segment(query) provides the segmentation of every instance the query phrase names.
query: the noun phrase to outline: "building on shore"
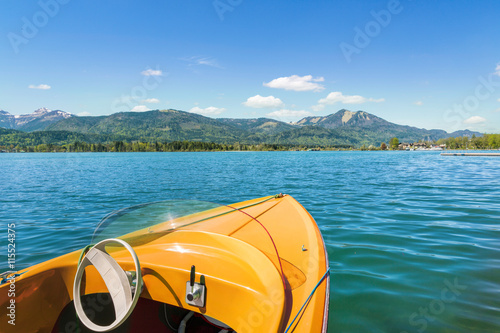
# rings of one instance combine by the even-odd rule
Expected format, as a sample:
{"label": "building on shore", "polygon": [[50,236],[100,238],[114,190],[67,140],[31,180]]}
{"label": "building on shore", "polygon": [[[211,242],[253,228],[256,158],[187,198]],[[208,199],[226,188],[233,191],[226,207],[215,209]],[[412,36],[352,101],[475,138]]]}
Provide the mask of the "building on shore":
{"label": "building on shore", "polygon": [[436,145],[428,144],[424,142],[416,142],[412,143],[403,143],[399,144],[398,149],[401,150],[420,150],[439,149],[446,149],[446,144]]}

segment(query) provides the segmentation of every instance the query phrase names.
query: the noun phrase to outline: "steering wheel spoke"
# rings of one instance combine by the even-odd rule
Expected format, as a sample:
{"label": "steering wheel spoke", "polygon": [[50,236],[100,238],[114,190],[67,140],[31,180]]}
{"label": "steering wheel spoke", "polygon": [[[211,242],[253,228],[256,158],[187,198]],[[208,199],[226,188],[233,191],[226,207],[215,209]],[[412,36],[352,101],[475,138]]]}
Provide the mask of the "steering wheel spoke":
{"label": "steering wheel spoke", "polygon": [[[75,309],[82,323],[90,329],[99,332],[104,332],[112,330],[122,324],[128,317],[137,303],[142,287],[142,280],[140,266],[137,256],[131,246],[122,240],[116,239],[108,239],[100,242],[90,249],[78,267],[74,283],[73,292]],[[86,267],[91,265],[94,266],[103,279],[112,299],[115,311],[115,321],[111,324],[107,326],[101,326],[96,324],[89,320],[84,311],[81,303],[80,290],[81,281]],[[125,247],[131,254],[135,264],[136,272],[136,292],[133,294],[131,284],[126,272],[120,266],[105,250],[105,246],[110,243],[118,243]]]}

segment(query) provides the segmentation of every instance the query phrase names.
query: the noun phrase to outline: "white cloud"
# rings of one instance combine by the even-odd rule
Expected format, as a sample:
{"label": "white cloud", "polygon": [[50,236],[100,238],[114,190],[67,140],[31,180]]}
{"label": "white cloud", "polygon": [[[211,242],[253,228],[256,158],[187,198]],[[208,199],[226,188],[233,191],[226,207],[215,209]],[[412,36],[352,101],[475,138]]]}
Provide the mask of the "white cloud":
{"label": "white cloud", "polygon": [[[500,64],[497,64],[495,71],[495,74],[499,76],[500,76]],[[500,102],[500,99],[499,100]]]}
{"label": "white cloud", "polygon": [[132,112],[141,112],[150,111],[152,110],[147,107],[148,106],[142,105],[138,105],[134,107],[131,111]]}
{"label": "white cloud", "polygon": [[292,110],[283,109],[269,113],[266,115],[267,117],[280,119],[285,118],[295,118],[293,119],[303,118],[308,116],[312,116],[313,114],[307,111],[303,110]]}
{"label": "white cloud", "polygon": [[142,100],[143,103],[158,103],[160,102],[159,99],[154,98],[150,98],[148,99]]}
{"label": "white cloud", "polygon": [[35,89],[46,90],[51,89],[51,86],[46,84],[41,84],[39,85],[30,85],[27,87],[31,89]]}
{"label": "white cloud", "polygon": [[483,123],[487,121],[488,120],[480,116],[473,116],[463,121],[464,124],[476,124]]}
{"label": "white cloud", "polygon": [[414,104],[418,106],[424,105],[423,104],[423,102],[421,101],[416,101]]}
{"label": "white cloud", "polygon": [[196,63],[200,65],[205,65],[214,67],[218,67],[218,66],[217,62],[213,59],[205,58],[201,58],[196,60]]}
{"label": "white cloud", "polygon": [[343,95],[342,92],[331,92],[327,97],[319,100],[318,102],[320,109],[322,105],[330,105],[339,102],[343,104],[361,104],[369,102],[373,102],[378,103],[383,102],[386,100],[383,98],[380,99],[368,98],[358,95]]}
{"label": "white cloud", "polygon": [[226,111],[226,109],[224,108],[219,108],[211,106],[204,109],[196,106],[196,107],[191,108],[189,112],[194,113],[205,115],[217,115]]}
{"label": "white cloud", "polygon": [[496,101],[500,102],[500,98]]}
{"label": "white cloud", "polygon": [[191,56],[193,57],[188,57],[182,58],[180,59],[189,63],[188,66],[201,65],[213,67],[218,68],[222,68],[218,63],[216,59],[208,57],[196,56]]}
{"label": "white cloud", "polygon": [[162,70],[158,70],[148,69],[141,72],[141,74],[145,76],[161,76],[163,75]]}
{"label": "white cloud", "polygon": [[310,75],[303,76],[301,77],[297,75],[293,75],[288,77],[281,77],[273,80],[267,83],[263,83],[264,86],[268,87],[288,90],[299,91],[320,91],[324,89],[324,86],[316,82],[323,82],[324,78],[322,77],[314,78]]}
{"label": "white cloud", "polygon": [[242,103],[244,105],[248,107],[257,108],[275,108],[282,107],[284,104],[280,99],[273,96],[269,96],[265,97],[258,95],[254,96],[247,99],[247,101]]}
{"label": "white cloud", "polygon": [[80,112],[82,113],[78,113],[77,116],[90,116],[92,115],[88,112]]}

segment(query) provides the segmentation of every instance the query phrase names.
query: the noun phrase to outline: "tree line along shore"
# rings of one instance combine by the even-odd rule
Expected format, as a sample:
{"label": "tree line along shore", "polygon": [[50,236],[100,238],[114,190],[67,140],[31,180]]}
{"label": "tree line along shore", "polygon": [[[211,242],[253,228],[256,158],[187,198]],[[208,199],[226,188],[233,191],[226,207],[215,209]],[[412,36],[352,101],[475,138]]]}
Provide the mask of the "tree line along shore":
{"label": "tree line along shore", "polygon": [[[79,141],[66,144],[45,144],[31,145],[15,144],[0,145],[0,152],[172,152],[221,151],[283,151],[306,150],[399,150],[401,145],[398,138],[392,138],[387,145],[384,141],[378,146],[373,145],[357,147],[349,145],[333,145],[329,146],[315,145],[294,145],[262,143],[258,144],[247,144],[237,143],[229,144],[209,142],[193,141],[152,142],[134,141],[130,142],[122,141],[116,141],[105,143],[90,143]],[[500,134],[486,134],[482,136],[462,137],[452,137],[435,141],[421,141],[420,145],[425,144],[428,148],[435,145],[444,146],[448,149],[479,149],[483,150],[500,148]]]}
{"label": "tree line along shore", "polygon": [[225,144],[210,142],[184,141],[162,142],[145,142],[137,141],[131,142],[119,141],[115,141],[110,143],[96,143],[76,142],[62,145],[50,144],[41,144],[33,146],[16,146],[12,145],[6,146],[0,146],[0,151],[5,152],[197,152],[220,151],[283,151],[316,149],[327,150],[347,150],[354,148],[350,146],[328,146],[311,148],[306,146],[302,146],[273,144],[242,144],[238,143],[232,144]]}
{"label": "tree line along shore", "polygon": [[[453,137],[445,138],[434,141],[422,141],[418,143],[408,143],[402,144],[407,146],[424,145],[428,148],[435,146],[439,146],[444,147],[447,149],[476,149],[480,150],[499,149],[500,147],[500,134],[485,134],[481,136],[472,135],[472,137],[463,136],[461,137]],[[393,138],[389,141],[388,148],[394,150],[401,149],[401,144],[398,138]]]}

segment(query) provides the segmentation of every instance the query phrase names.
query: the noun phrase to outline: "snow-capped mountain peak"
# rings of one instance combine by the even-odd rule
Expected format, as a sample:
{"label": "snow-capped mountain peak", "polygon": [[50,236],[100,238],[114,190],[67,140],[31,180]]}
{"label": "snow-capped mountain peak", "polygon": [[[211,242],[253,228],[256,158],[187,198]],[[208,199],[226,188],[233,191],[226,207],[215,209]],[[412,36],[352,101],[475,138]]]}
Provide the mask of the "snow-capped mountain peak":
{"label": "snow-capped mountain peak", "polygon": [[33,112],[33,115],[42,115],[50,112],[53,111],[49,109],[44,107],[42,107],[38,109]]}
{"label": "snow-capped mountain peak", "polygon": [[58,113],[56,114],[60,116],[61,116],[65,118],[69,118],[73,116],[73,114],[60,110],[55,110],[54,112]]}
{"label": "snow-capped mountain peak", "polygon": [[63,119],[69,118],[75,116],[71,114],[61,110],[51,110],[45,107],[41,107],[30,114],[14,115],[4,111],[0,111],[0,127],[15,129],[26,131],[42,130],[51,124]]}

